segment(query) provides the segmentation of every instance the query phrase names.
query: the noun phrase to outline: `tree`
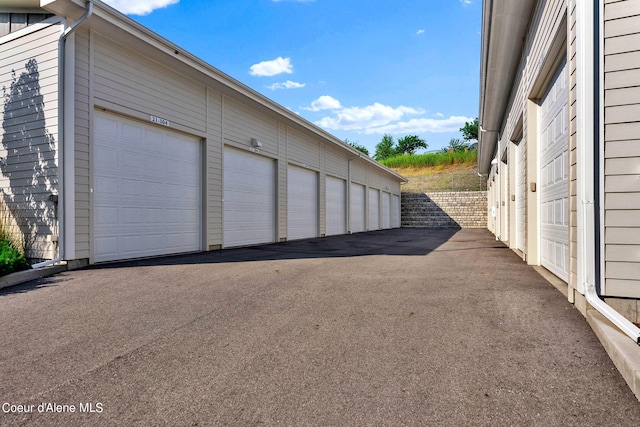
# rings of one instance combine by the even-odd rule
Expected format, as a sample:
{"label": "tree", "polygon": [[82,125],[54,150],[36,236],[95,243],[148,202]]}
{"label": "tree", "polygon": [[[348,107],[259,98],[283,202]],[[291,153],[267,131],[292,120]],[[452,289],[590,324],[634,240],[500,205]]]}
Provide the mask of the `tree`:
{"label": "tree", "polygon": [[465,122],[465,126],[459,129],[462,134],[465,141],[478,140],[478,126],[479,128],[478,117],[472,122]]}
{"label": "tree", "polygon": [[442,148],[441,152],[446,153],[451,151],[454,152],[462,152],[469,149],[469,144],[465,141],[456,138],[452,138],[449,142],[449,146]]}
{"label": "tree", "polygon": [[420,138],[416,135],[408,135],[398,140],[398,146],[395,153],[399,155],[403,154],[407,154],[411,155],[415,153],[415,151],[421,148],[426,149],[428,146],[424,140]]}
{"label": "tree", "polygon": [[394,146],[395,144],[394,138],[388,134],[384,134],[382,138],[381,142],[376,145],[376,149],[374,157],[377,161],[381,161],[390,157],[394,155],[396,150]]}
{"label": "tree", "polygon": [[368,156],[369,156],[369,152],[367,148],[360,144],[356,142],[349,141],[348,139],[345,139],[345,143],[357,150],[363,153]]}

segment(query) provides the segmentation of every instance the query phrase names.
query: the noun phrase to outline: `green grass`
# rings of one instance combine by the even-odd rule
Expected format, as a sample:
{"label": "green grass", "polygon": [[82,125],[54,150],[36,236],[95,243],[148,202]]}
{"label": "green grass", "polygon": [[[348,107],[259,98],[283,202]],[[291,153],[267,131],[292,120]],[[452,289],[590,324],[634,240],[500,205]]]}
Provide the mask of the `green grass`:
{"label": "green grass", "polygon": [[475,164],[477,160],[477,150],[470,151],[446,153],[439,152],[413,155],[402,155],[389,158],[380,162],[390,168],[420,168],[460,164]]}

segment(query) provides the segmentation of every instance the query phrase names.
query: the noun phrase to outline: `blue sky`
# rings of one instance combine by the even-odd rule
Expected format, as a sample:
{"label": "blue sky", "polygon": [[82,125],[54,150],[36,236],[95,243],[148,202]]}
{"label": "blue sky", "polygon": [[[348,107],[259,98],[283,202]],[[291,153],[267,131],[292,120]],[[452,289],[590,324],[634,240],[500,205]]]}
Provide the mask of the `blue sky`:
{"label": "blue sky", "polygon": [[478,109],[481,0],[104,0],[109,4],[227,74],[342,139],[360,143],[372,153],[385,132],[397,138],[414,133],[427,141],[430,151],[447,145],[450,139],[460,137],[459,128],[477,116]]}

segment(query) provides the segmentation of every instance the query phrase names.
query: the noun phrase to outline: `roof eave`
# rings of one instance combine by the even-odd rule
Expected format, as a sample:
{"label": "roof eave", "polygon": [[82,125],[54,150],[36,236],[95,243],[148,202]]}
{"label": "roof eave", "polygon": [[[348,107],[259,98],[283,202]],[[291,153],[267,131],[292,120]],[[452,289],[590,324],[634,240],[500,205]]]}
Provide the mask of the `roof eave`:
{"label": "roof eave", "polygon": [[[360,152],[333,135],[310,122],[288,109],[280,105],[263,95],[243,84],[199,58],[147,28],[113,8],[98,0],[94,0],[94,19],[99,18],[106,20],[129,34],[142,40],[149,45],[173,57],[187,65],[255,103],[272,110],[289,122],[305,129],[318,137],[331,142],[343,150],[381,170],[403,182],[407,182],[406,178]],[[86,0],[41,0],[41,7],[57,15],[74,20],[81,16],[85,9]]]}
{"label": "roof eave", "polygon": [[479,173],[488,174],[495,153],[498,137],[509,96],[523,49],[525,37],[534,8],[537,0],[485,0],[483,7],[480,88],[478,158]]}

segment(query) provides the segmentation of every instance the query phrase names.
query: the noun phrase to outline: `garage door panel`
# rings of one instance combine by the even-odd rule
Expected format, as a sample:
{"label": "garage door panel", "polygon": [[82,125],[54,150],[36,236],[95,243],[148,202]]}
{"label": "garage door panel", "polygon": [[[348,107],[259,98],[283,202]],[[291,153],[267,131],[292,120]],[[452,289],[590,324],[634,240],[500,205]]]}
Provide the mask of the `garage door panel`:
{"label": "garage door panel", "polygon": [[275,164],[272,159],[225,146],[224,156],[224,247],[230,247],[273,242],[275,238]]}
{"label": "garage door panel", "polygon": [[381,226],[383,229],[387,229],[391,228],[391,219],[390,217],[391,213],[390,208],[391,210],[390,203],[390,194],[383,191],[381,202],[382,222]]}
{"label": "garage door panel", "polygon": [[399,228],[401,224],[400,218],[401,208],[401,204],[400,197],[397,195],[393,195],[393,209],[392,214],[393,218],[392,222],[394,228]]}
{"label": "garage door panel", "polygon": [[375,189],[369,189],[369,230],[377,230],[380,228],[379,207],[379,202],[380,198],[379,195],[379,191]]}
{"label": "garage door panel", "polygon": [[365,207],[366,200],[365,199],[365,186],[359,184],[351,183],[350,190],[350,200],[349,204],[350,216],[350,230],[352,233],[365,231],[365,216],[366,212]]}
{"label": "garage door panel", "polygon": [[328,176],[326,179],[326,190],[325,194],[326,198],[325,208],[326,214],[326,235],[338,235],[346,233],[346,180]]}
{"label": "garage door panel", "polygon": [[[97,111],[94,130],[94,231],[93,262],[99,262],[201,250],[201,199],[201,176],[200,141],[196,138],[176,133],[168,128],[159,130],[151,125]],[[149,157],[148,140],[160,140],[153,145],[160,150]],[[178,169],[167,167],[176,163],[180,164]],[[177,161],[176,153],[181,153]],[[165,144],[170,139],[172,144]]]}
{"label": "garage door panel", "polygon": [[569,260],[568,253],[568,216],[568,194],[569,190],[568,177],[568,103],[566,67],[563,63],[541,103],[541,127],[542,143],[540,155],[540,171],[542,183],[540,198],[540,205],[541,213],[540,218],[541,260],[542,265],[564,280],[568,281]]}
{"label": "garage door panel", "polygon": [[305,169],[290,165],[288,168],[287,183],[287,236],[289,240],[318,237],[318,174],[314,171]]}

